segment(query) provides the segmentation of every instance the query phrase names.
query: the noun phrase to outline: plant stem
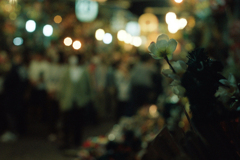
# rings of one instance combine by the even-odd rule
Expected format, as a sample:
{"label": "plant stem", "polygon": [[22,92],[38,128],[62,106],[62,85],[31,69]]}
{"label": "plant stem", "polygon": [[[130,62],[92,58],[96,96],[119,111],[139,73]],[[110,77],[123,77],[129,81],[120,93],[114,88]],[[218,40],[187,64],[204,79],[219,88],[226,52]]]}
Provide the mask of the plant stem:
{"label": "plant stem", "polygon": [[173,72],[174,73],[176,74],[176,72],[170,63],[167,56],[166,55],[164,59],[166,60]]}
{"label": "plant stem", "polygon": [[[186,111],[184,106],[183,105],[183,109],[186,116],[189,122],[191,130],[196,133],[190,120],[190,118],[187,112]],[[176,74],[176,72],[170,63],[167,56],[166,55],[164,59],[166,60],[173,72],[174,73]]]}
{"label": "plant stem", "polygon": [[190,118],[187,112],[186,111],[185,107],[183,105],[182,107],[187,118],[188,119],[191,130],[196,133],[196,132],[193,127],[192,122],[191,124]]}

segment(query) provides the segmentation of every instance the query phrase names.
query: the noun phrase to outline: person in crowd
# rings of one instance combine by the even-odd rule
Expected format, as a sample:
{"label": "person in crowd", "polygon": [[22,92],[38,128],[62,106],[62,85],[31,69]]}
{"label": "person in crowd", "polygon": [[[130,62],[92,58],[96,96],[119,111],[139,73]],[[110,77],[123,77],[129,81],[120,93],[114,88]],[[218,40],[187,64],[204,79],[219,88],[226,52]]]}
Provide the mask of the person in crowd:
{"label": "person in crowd", "polygon": [[[9,58],[9,54],[6,53],[8,52],[1,50],[0,51],[0,104],[4,104],[4,82],[7,74],[11,68],[11,62]],[[6,116],[4,112],[4,105],[0,105],[0,134],[2,135],[5,131],[7,129],[7,125]]]}
{"label": "person in crowd", "polygon": [[129,107],[128,112],[128,116],[132,116],[133,115],[137,112],[138,108],[143,107],[141,106],[147,105],[152,103],[154,88],[153,76],[156,71],[157,71],[156,67],[153,62],[151,58],[152,57],[147,54],[144,54],[140,55],[140,60],[133,68],[131,72],[130,89],[130,99],[131,107]]}
{"label": "person in crowd", "polygon": [[106,115],[108,115],[108,118],[113,118],[116,108],[116,102],[117,96],[116,98],[117,92],[115,74],[117,69],[118,63],[119,65],[119,60],[115,60],[113,59],[108,67],[106,75],[105,89],[104,93],[106,101],[107,102],[105,106]]}
{"label": "person in crowd", "polygon": [[82,142],[82,136],[84,127],[87,122],[85,121],[87,113],[87,109],[92,105],[92,90],[90,84],[90,78],[87,65],[84,62],[83,55],[71,55],[69,58],[69,65],[61,80],[60,85],[59,99],[61,112],[62,116],[63,136],[63,142],[60,148],[65,149],[72,147],[79,147]]}
{"label": "person in crowd", "polygon": [[31,85],[30,105],[30,117],[31,115],[30,120],[34,122],[46,123],[47,121],[47,105],[46,107],[47,99],[47,90],[46,81],[49,75],[49,63],[46,59],[42,53],[38,52],[37,53],[33,55],[32,59],[29,66],[29,77]]}
{"label": "person in crowd", "polygon": [[62,52],[57,52],[57,53],[50,57],[49,58],[50,62],[48,71],[49,75],[46,80],[47,94],[47,110],[48,114],[47,118],[49,130],[49,137],[48,137],[50,141],[55,141],[57,138],[58,129],[57,126],[59,118],[59,102],[57,98],[57,93],[59,92],[60,88],[60,80],[62,79],[63,75],[66,70],[66,66],[64,63],[64,53]]}
{"label": "person in crowd", "polygon": [[108,67],[106,60],[106,57],[103,55],[99,55],[98,58],[98,63],[97,61],[94,75],[95,78],[96,102],[95,102],[97,107],[98,113],[100,118],[106,117],[107,116],[106,111],[106,96],[104,92],[105,92],[106,86],[106,79],[107,75]]}
{"label": "person in crowd", "polygon": [[116,121],[118,122],[121,117],[125,115],[126,115],[126,111],[129,106],[130,94],[130,74],[129,70],[128,63],[124,61],[121,61],[118,66],[115,75],[115,81],[117,89],[117,100],[116,117]]}
{"label": "person in crowd", "polygon": [[26,106],[24,106],[24,96],[25,96],[28,84],[28,75],[27,70],[24,65],[22,55],[19,53],[14,53],[12,60],[12,66],[9,72],[6,76],[3,85],[4,107],[4,111],[6,119],[7,125],[7,129],[5,133],[1,136],[1,140],[4,141],[16,140],[18,136],[24,134],[26,131]]}

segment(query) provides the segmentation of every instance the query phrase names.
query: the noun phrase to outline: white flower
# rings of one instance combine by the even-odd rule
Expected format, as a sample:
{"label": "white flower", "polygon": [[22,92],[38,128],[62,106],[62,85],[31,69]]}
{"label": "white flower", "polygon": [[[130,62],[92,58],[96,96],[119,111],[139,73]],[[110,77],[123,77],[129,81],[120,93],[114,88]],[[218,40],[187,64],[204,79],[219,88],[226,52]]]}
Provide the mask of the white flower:
{"label": "white flower", "polygon": [[166,69],[162,70],[162,74],[167,77],[171,78],[175,80],[180,80],[182,75],[186,72],[187,68],[187,65],[184,61],[180,60],[176,61],[178,62],[172,62],[172,66],[176,72],[177,73],[172,73],[174,72],[170,69]]}
{"label": "white flower", "polygon": [[165,76],[170,78],[173,79],[172,83],[170,85],[172,90],[174,94],[178,95],[179,97],[183,97],[186,91],[184,87],[181,86],[181,76],[185,73],[187,69],[187,65],[184,61],[180,60],[176,61],[178,62],[174,62],[173,61],[172,66],[176,72],[177,73],[172,73],[174,72],[170,69],[166,69],[162,70],[162,74]]}
{"label": "white flower", "polygon": [[186,90],[182,85],[181,87],[181,82],[177,80],[174,80],[170,85],[173,93],[177,95],[179,97],[183,97],[185,94]]}
{"label": "white flower", "polygon": [[233,96],[240,93],[239,92],[239,91],[235,77],[231,74],[229,74],[228,79],[222,79],[218,81],[224,85],[225,86],[219,86],[219,87],[216,93],[215,92],[215,97],[219,97],[219,100],[225,103],[228,102],[229,99]]}
{"label": "white flower", "polygon": [[177,41],[174,39],[170,39],[169,41],[169,37],[165,34],[160,34],[162,35],[158,36],[156,44],[155,42],[152,42],[148,48],[149,52],[151,52],[150,55],[155,59],[162,59],[166,57],[170,60],[172,59],[172,54],[175,50],[177,46]]}

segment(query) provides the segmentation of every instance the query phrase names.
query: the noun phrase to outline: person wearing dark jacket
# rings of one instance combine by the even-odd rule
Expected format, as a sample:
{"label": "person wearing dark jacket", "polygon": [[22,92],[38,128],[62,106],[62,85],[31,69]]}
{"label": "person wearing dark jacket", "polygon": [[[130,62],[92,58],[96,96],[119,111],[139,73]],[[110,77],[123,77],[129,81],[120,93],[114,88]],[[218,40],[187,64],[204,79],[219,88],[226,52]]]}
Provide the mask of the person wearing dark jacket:
{"label": "person wearing dark jacket", "polygon": [[19,54],[15,54],[14,56],[13,54],[13,59],[12,66],[9,72],[6,76],[3,87],[4,89],[4,112],[6,117],[7,123],[7,132],[4,133],[11,133],[16,135],[25,133],[26,128],[25,117],[26,117],[25,113],[26,109],[24,106],[24,97],[26,90],[28,82],[27,77],[27,71],[24,66],[22,56]]}

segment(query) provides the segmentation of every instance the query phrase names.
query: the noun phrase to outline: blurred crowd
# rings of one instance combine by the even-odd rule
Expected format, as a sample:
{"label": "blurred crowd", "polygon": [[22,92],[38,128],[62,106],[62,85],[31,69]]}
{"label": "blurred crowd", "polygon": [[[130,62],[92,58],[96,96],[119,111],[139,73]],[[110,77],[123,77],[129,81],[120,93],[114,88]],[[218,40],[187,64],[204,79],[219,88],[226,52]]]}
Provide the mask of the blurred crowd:
{"label": "blurred crowd", "polygon": [[27,56],[21,53],[15,52],[11,54],[1,50],[0,57],[0,89],[1,117],[0,123],[1,133],[1,141],[9,141],[16,140],[19,136],[28,134],[30,125],[41,124],[47,125],[49,138],[53,140],[60,137],[61,141],[60,148],[66,148],[73,146],[79,146],[82,142],[81,136],[86,125],[99,125],[103,119],[109,119],[113,120],[117,123],[122,116],[131,116],[135,115],[138,109],[145,105],[155,104],[158,97],[162,92],[160,69],[161,68],[159,62],[153,60],[149,54],[136,52],[130,55],[117,52],[111,55],[101,54],[91,56],[90,58],[83,54],[66,54],[60,51],[53,56],[40,52],[36,52],[32,53]]}

